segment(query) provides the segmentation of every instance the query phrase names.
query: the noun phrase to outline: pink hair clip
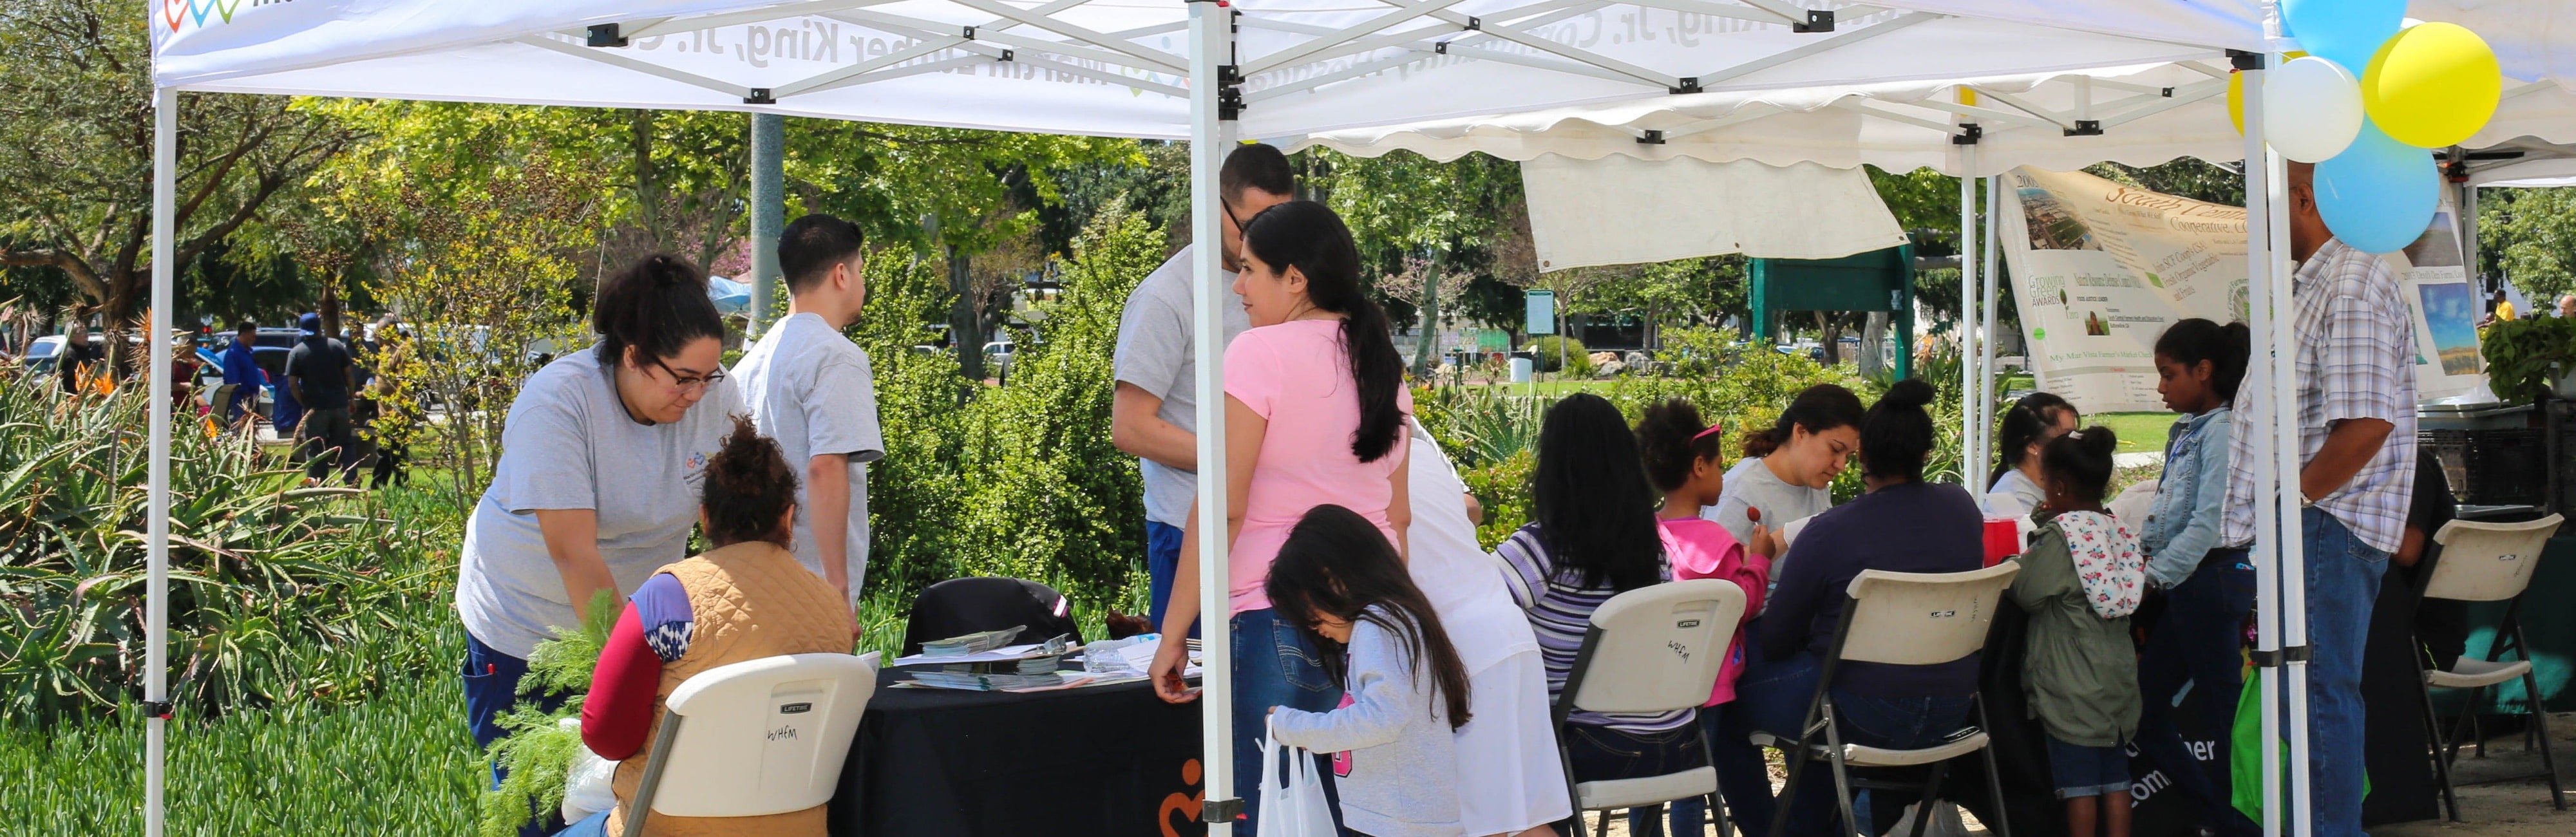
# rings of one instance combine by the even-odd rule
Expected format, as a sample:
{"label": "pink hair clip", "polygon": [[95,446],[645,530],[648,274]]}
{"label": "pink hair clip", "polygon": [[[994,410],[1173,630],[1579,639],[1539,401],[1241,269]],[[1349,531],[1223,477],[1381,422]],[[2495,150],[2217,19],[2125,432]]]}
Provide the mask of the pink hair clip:
{"label": "pink hair clip", "polygon": [[1694,435],[1690,441],[1694,443],[1703,438],[1719,433],[1722,428],[1718,425],[1712,424],[1712,425]]}

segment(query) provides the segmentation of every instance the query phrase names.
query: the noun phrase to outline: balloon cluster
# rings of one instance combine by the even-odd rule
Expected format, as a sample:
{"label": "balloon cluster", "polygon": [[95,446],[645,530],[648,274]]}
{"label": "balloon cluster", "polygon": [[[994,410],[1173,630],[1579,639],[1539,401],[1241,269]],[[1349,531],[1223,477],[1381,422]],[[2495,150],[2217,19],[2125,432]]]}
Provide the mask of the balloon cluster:
{"label": "balloon cluster", "polygon": [[[2471,30],[2444,22],[2404,26],[2405,0],[2281,0],[2284,30],[2307,49],[2265,75],[2264,139],[2287,159],[2316,164],[2314,187],[2322,217],[2339,240],[2368,253],[2396,252],[2414,241],[2429,226],[2438,206],[2441,176],[2426,149],[2443,148],[2468,140],[2491,119],[2502,97],[2501,65],[2488,45]],[[2231,78],[2227,105],[2239,132],[2243,132],[2242,76]]]}

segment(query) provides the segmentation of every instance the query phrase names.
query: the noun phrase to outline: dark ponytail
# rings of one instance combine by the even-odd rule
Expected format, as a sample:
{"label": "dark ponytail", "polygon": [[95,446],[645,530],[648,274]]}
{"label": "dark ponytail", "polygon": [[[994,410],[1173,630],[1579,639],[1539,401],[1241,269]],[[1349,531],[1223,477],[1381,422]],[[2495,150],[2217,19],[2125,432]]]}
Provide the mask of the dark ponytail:
{"label": "dark ponytail", "polygon": [[1290,201],[1266,209],[1245,223],[1242,242],[1252,256],[1278,272],[1293,267],[1306,277],[1308,298],[1317,308],[1343,316],[1342,336],[1359,396],[1361,419],[1350,448],[1360,462],[1373,462],[1388,454],[1401,439],[1402,414],[1398,406],[1403,374],[1402,361],[1391,339],[1387,315],[1367,297],[1360,283],[1359,259],[1351,233],[1338,215],[1324,205],[1310,201]]}
{"label": "dark ponytail", "polygon": [[1356,624],[1365,620],[1397,638],[1407,654],[1413,674],[1434,684],[1452,731],[1471,720],[1469,675],[1427,596],[1418,587],[1383,532],[1355,511],[1327,503],[1310,509],[1292,529],[1267,573],[1264,589],[1276,614],[1329,651],[1322,656],[1329,677],[1336,681],[1344,679],[1347,656],[1311,628],[1319,614]]}
{"label": "dark ponytail", "polygon": [[1765,457],[1790,440],[1794,428],[1804,427],[1811,435],[1841,427],[1858,427],[1863,421],[1864,407],[1856,395],[1841,386],[1830,384],[1818,384],[1801,392],[1780,415],[1773,427],[1767,430],[1745,433],[1742,445],[1743,456],[1755,458]]}
{"label": "dark ponytail", "polygon": [[1696,464],[1703,460],[1717,460],[1723,456],[1720,432],[1713,432],[1692,403],[1684,399],[1674,398],[1647,407],[1635,430],[1647,475],[1657,489],[1669,493],[1679,488],[1688,481]]}
{"label": "dark ponytail", "polygon": [[674,358],[688,342],[703,338],[721,338],[725,331],[721,318],[708,295],[708,275],[685,259],[666,253],[654,253],[603,281],[594,302],[594,329],[601,335],[596,354],[603,364],[614,365],[623,361],[629,348],[637,349],[644,361]]}
{"label": "dark ponytail", "polygon": [[792,534],[780,521],[794,505],[799,480],[774,441],[761,435],[746,416],[732,416],[734,428],[704,467],[701,497],[706,539],[717,548],[748,541],[768,541],[786,547]]}
{"label": "dark ponytail", "polygon": [[2017,468],[2022,464],[2030,445],[2041,440],[2049,429],[2054,426],[2057,412],[2061,410],[2073,413],[2074,407],[2060,396],[2045,392],[2035,392],[2021,399],[2001,416],[1997,460],[1986,484],[1990,486],[2007,472]]}
{"label": "dark ponytail", "polygon": [[2221,326],[2207,319],[2187,318],[2173,323],[2156,341],[2153,352],[2188,368],[2204,361],[2212,363],[2211,390],[2223,402],[2232,402],[2246,373],[2250,355],[2250,329],[2241,321]]}
{"label": "dark ponytail", "polygon": [[1868,411],[1859,431],[1864,476],[1919,481],[1935,442],[1933,422],[1925,408],[1934,398],[1935,392],[1931,385],[1918,378],[1910,378],[1898,382]]}
{"label": "dark ponytail", "polygon": [[2107,492],[2108,483],[2113,471],[2117,437],[2109,428],[2097,425],[2070,433],[2052,440],[2044,446],[2041,455],[2043,473],[2056,480],[2078,500],[2098,504]]}

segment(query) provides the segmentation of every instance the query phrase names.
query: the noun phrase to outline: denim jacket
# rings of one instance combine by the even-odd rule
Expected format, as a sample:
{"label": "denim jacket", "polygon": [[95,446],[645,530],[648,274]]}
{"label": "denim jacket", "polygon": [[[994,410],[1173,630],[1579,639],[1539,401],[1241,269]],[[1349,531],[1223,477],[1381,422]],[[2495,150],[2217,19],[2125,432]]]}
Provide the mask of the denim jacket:
{"label": "denim jacket", "polygon": [[2232,423],[2230,408],[2222,406],[2196,416],[2181,417],[2170,428],[2163,473],[2150,515],[2140,528],[2140,544],[2149,554],[2147,573],[2154,586],[2170,589],[2189,578],[2208,551],[2217,546],[2226,496],[2229,448]]}

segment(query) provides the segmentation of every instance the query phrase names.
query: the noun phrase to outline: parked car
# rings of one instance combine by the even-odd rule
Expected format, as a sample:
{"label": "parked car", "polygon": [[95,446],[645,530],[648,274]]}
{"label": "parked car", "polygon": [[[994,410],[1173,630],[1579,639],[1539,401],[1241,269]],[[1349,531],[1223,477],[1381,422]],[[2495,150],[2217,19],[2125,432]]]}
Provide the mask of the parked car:
{"label": "parked car", "polygon": [[1008,337],[999,340],[988,342],[983,346],[983,354],[986,366],[996,378],[1007,378],[1015,353],[1015,345]]}
{"label": "parked car", "polygon": [[36,338],[19,361],[31,378],[49,375],[59,360],[67,339],[61,335],[48,335]]}

